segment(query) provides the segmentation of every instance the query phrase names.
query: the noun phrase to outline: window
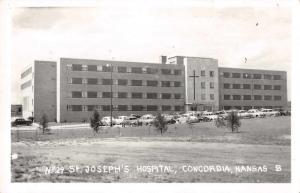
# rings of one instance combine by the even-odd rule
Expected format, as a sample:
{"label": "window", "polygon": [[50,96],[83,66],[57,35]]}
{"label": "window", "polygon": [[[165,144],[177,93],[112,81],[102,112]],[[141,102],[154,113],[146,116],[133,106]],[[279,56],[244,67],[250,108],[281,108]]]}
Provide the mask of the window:
{"label": "window", "polygon": [[87,65],[87,71],[97,71],[97,65]]}
{"label": "window", "polygon": [[214,77],[214,71],[210,71],[210,77]]}
{"label": "window", "polygon": [[239,73],[232,73],[232,78],[240,78],[241,76],[241,74]]}
{"label": "window", "polygon": [[174,110],[177,111],[181,111],[181,106],[174,106]]}
{"label": "window", "polygon": [[162,111],[171,111],[171,106],[167,105],[162,105]]}
{"label": "window", "polygon": [[132,111],[143,111],[144,110],[144,106],[140,105],[132,105]]}
{"label": "window", "polygon": [[72,64],[72,70],[75,71],[82,71],[82,65],[80,64]]}
{"label": "window", "polygon": [[241,95],[233,95],[233,100],[241,100]]}
{"label": "window", "polygon": [[142,80],[131,80],[131,85],[134,86],[142,86]]}
{"label": "window", "polygon": [[154,105],[147,105],[147,111],[157,111],[158,110],[158,106]]}
{"label": "window", "polygon": [[180,93],[176,93],[175,95],[174,93],[174,98],[177,99],[181,99],[181,94]]}
{"label": "window", "polygon": [[229,89],[230,88],[230,84],[228,83],[224,83],[223,85],[224,89]]}
{"label": "window", "polygon": [[274,85],[274,90],[281,90],[281,85]]}
{"label": "window", "polygon": [[281,80],[281,75],[274,75],[273,78],[275,80]]}
{"label": "window", "polygon": [[201,88],[204,89],[205,89],[205,82],[201,82]]}
{"label": "window", "polygon": [[260,95],[254,95],[254,100],[262,100],[262,96]]}
{"label": "window", "polygon": [[240,84],[233,84],[233,89],[240,89]]}
{"label": "window", "polygon": [[72,111],[82,111],[83,110],[82,105],[72,105],[71,109],[72,107]]}
{"label": "window", "polygon": [[97,92],[94,92],[91,91],[87,92],[87,98],[97,98]]}
{"label": "window", "polygon": [[251,85],[249,84],[243,84],[243,89],[251,89]]}
{"label": "window", "polygon": [[224,108],[223,106],[224,110],[230,110],[231,108],[231,106],[224,106]]}
{"label": "window", "polygon": [[279,101],[277,100],[281,100],[281,96],[274,96],[274,100]]}
{"label": "window", "polygon": [[225,78],[230,78],[230,73],[229,72],[225,72],[223,73],[224,77]]}
{"label": "window", "polygon": [[206,100],[206,95],[205,94],[201,94],[201,100]]}
{"label": "window", "polygon": [[111,108],[110,107],[112,106],[108,105],[102,105],[102,110],[105,111],[110,111]]}
{"label": "window", "polygon": [[147,99],[157,99],[157,93],[147,93]]}
{"label": "window", "polygon": [[128,84],[128,80],[124,79],[118,79],[118,85],[126,86]]}
{"label": "window", "polygon": [[117,67],[118,73],[126,73],[127,72],[127,68],[122,66],[119,66]]}
{"label": "window", "polygon": [[170,81],[162,81],[161,84],[162,87],[170,87]]}
{"label": "window", "polygon": [[126,105],[118,105],[118,111],[127,111],[128,110],[128,106]]}
{"label": "window", "polygon": [[72,78],[72,82],[71,80],[72,84],[82,84],[82,78]]}
{"label": "window", "polygon": [[253,79],[262,79],[262,75],[260,74],[253,74]]}
{"label": "window", "polygon": [[[87,67],[88,69],[87,65],[83,64],[82,66],[82,70],[85,71],[87,71]],[[86,107],[84,106],[83,105],[83,110],[86,111]]]}
{"label": "window", "polygon": [[27,81],[21,85],[21,88],[22,90],[26,88],[31,86],[32,82],[31,84],[31,80],[29,80]]}
{"label": "window", "polygon": [[82,92],[80,91],[72,91],[72,98],[82,98]]}
{"label": "window", "polygon": [[132,73],[141,73],[139,74],[143,73],[143,71],[141,67],[132,67],[131,70]]}
{"label": "window", "polygon": [[272,100],[272,96],[268,95],[265,95],[264,98],[264,100]]}
{"label": "window", "polygon": [[264,90],[272,90],[272,85],[264,85]]}
{"label": "window", "polygon": [[178,81],[174,81],[174,87],[180,87],[181,86],[181,82]]}
{"label": "window", "polygon": [[230,95],[224,95],[224,100],[230,100]]}
{"label": "window", "polygon": [[162,93],[161,96],[162,99],[171,99],[171,94],[169,93]]}
{"label": "window", "polygon": [[93,111],[97,109],[97,105],[87,105],[87,111]]}
{"label": "window", "polygon": [[159,69],[151,68],[147,68],[146,71],[147,74],[157,74],[158,70]]}
{"label": "window", "polygon": [[111,98],[112,97],[111,92],[103,92],[102,94],[102,98]]}
{"label": "window", "polygon": [[102,79],[102,84],[105,85],[111,85],[112,83],[111,79]]}
{"label": "window", "polygon": [[157,87],[158,85],[158,81],[155,81],[147,80],[147,86],[152,86]]}
{"label": "window", "polygon": [[251,95],[243,95],[243,100],[251,100]]}
{"label": "window", "polygon": [[254,89],[257,90],[261,90],[261,85],[254,84]]}
{"label": "window", "polygon": [[175,68],[174,73],[174,75],[181,75],[182,73],[182,71],[180,70],[176,70]]}
{"label": "window", "polygon": [[87,84],[91,85],[95,85],[98,84],[98,79],[96,78],[88,78],[87,80]]}
{"label": "window", "polygon": [[214,94],[210,94],[210,100],[214,100]]}
{"label": "window", "polygon": [[105,72],[109,72],[113,71],[113,67],[112,66],[104,65],[102,67],[102,71]]}
{"label": "window", "polygon": [[247,73],[243,73],[243,78],[246,79],[251,79],[252,78],[251,74]]}
{"label": "window", "polygon": [[143,93],[132,93],[132,98],[138,99],[139,98],[143,98]]}
{"label": "window", "polygon": [[264,79],[272,80],[270,79],[272,79],[272,75],[268,74],[264,74]]}
{"label": "window", "polygon": [[118,92],[118,98],[127,98],[127,93],[125,92]]}
{"label": "window", "polygon": [[205,70],[201,70],[200,74],[201,72],[201,76],[205,76]]}
{"label": "window", "polygon": [[213,89],[214,87],[214,82],[210,82],[210,88]]}
{"label": "window", "polygon": [[252,109],[252,106],[244,106],[243,109],[248,111],[248,110]]}
{"label": "window", "polygon": [[161,73],[164,75],[170,75],[171,73],[171,69],[161,69]]}
{"label": "window", "polygon": [[32,67],[29,68],[21,74],[21,78],[23,78],[27,76],[28,74],[32,73]]}

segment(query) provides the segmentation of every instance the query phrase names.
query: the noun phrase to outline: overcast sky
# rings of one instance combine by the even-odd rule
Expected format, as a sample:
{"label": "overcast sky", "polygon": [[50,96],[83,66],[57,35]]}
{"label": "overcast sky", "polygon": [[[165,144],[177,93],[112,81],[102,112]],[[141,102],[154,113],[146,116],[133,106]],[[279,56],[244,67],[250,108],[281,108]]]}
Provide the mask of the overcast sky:
{"label": "overcast sky", "polygon": [[[177,55],[207,57],[212,57],[218,59],[220,67],[228,67],[251,68],[288,71],[288,96],[290,100],[291,52],[291,9],[277,5],[270,7],[218,7],[193,4],[165,3],[144,3],[126,3],[118,4],[106,3],[96,7],[76,8],[17,8],[13,9],[12,49],[12,103],[21,103],[19,96],[20,88],[19,82],[21,69],[33,63],[33,60],[57,60],[61,57],[96,59],[109,59],[125,61],[158,62],[160,55],[172,56]],[[244,57],[248,58],[245,64]]]}

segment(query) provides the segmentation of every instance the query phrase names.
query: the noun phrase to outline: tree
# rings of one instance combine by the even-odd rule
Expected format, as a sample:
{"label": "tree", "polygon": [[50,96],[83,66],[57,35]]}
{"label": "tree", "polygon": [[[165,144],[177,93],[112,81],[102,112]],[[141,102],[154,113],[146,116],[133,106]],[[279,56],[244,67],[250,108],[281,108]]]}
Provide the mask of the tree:
{"label": "tree", "polygon": [[218,127],[223,127],[225,126],[231,129],[232,133],[234,132],[238,132],[238,129],[241,125],[240,119],[236,111],[233,111],[229,112],[227,116],[226,117],[226,118],[221,117],[219,116],[215,121],[215,125]]}
{"label": "tree", "polygon": [[161,135],[165,132],[167,131],[167,123],[164,117],[165,116],[162,116],[159,112],[158,114],[154,120],[153,124],[158,131],[160,131]]}
{"label": "tree", "polygon": [[48,119],[46,114],[44,113],[41,118],[40,123],[41,128],[42,126],[42,130],[43,134],[47,131],[49,130],[48,127]]}
{"label": "tree", "polygon": [[91,118],[90,119],[90,126],[93,130],[94,131],[94,135],[99,132],[100,124],[100,116],[97,110],[94,110],[94,111]]}

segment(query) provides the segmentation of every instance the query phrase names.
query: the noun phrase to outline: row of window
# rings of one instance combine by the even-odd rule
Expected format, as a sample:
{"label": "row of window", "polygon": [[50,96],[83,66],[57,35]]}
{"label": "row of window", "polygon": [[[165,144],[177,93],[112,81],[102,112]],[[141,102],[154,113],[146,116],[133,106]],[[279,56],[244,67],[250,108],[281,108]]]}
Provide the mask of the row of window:
{"label": "row of window", "polygon": [[114,84],[112,85],[129,86],[146,86],[159,87],[157,86],[166,87],[182,87],[183,85],[183,83],[179,81],[166,81],[146,80],[147,81],[139,80],[130,80],[130,81],[126,79],[118,79],[114,80],[110,79],[106,79],[88,78],[69,78],[68,81],[69,84],[81,84],[96,85],[100,84],[101,85],[109,85]]}
{"label": "row of window", "polygon": [[[116,105],[118,106],[113,106],[112,110],[115,111],[183,111],[184,108],[185,107],[177,105],[179,106],[164,105],[160,106],[156,105]],[[103,111],[110,111],[111,109],[111,105],[67,105],[67,110],[70,111],[92,111],[96,110]]]}
{"label": "row of window", "polygon": [[[201,77],[205,77],[206,75],[206,71],[205,70],[201,70],[200,73]],[[215,76],[215,72],[213,71],[209,71],[209,77],[214,77]]]}
{"label": "row of window", "polygon": [[[90,71],[109,72],[128,73],[147,74],[158,74],[159,70],[159,69],[155,68],[143,67],[129,67],[131,68],[124,66],[117,66],[97,65],[91,65],[73,64],[69,64],[71,65],[67,65],[68,70],[77,71]],[[178,69],[160,69],[160,72],[161,74],[166,75],[183,75],[182,70]]]}
{"label": "row of window", "polygon": [[[224,89],[251,89],[251,84],[234,84],[224,83],[223,86]],[[281,85],[266,85],[254,84],[253,87],[253,89],[258,90],[263,90],[261,89],[268,90],[281,90]]]}
{"label": "row of window", "polygon": [[21,74],[21,79],[25,77],[31,73],[32,73],[32,67],[29,68],[25,71],[22,73]]}
{"label": "row of window", "polygon": [[282,97],[277,95],[274,96],[270,95],[263,95],[265,96],[259,95],[252,95],[254,96],[248,95],[224,95],[224,100],[268,100],[266,101],[270,100],[274,100],[277,101],[282,100]]}
{"label": "row of window", "polygon": [[245,79],[259,79],[276,80],[280,80],[282,79],[281,75],[277,75],[263,74],[258,74],[242,73],[237,73],[223,72],[223,77],[226,78],[239,78],[243,77]]}
{"label": "row of window", "polygon": [[183,97],[183,95],[179,93],[172,94],[170,93],[147,93],[135,92],[128,94],[130,93],[124,92],[113,93],[109,92],[104,92],[86,91],[73,91],[69,93],[68,97],[75,98],[112,98],[110,97],[117,98],[129,98],[140,99],[144,98],[149,99],[182,99]]}
{"label": "row of window", "polygon": [[25,83],[21,84],[21,90],[25,89],[26,88],[31,86],[32,85],[32,81],[30,80],[26,81]]}
{"label": "row of window", "polygon": [[281,106],[223,106],[223,108],[221,109],[227,110],[234,109],[243,110],[258,109],[262,108],[271,109],[280,109],[283,107]]}

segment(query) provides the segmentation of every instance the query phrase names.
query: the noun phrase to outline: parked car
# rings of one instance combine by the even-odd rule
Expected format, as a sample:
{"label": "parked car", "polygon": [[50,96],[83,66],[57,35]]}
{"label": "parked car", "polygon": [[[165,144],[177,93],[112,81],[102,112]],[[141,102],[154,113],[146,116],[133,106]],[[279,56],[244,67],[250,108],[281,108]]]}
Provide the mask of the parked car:
{"label": "parked car", "polygon": [[132,126],[138,126],[140,122],[138,118],[134,116],[128,116],[130,117],[126,117],[122,123],[125,127],[125,125]]}
{"label": "parked car", "polygon": [[203,112],[202,117],[203,121],[210,121],[214,120],[218,118],[218,115],[212,112]]}
{"label": "parked car", "polygon": [[256,109],[252,109],[248,110],[248,113],[253,117],[265,117],[265,114],[262,112]]}
{"label": "parked car", "polygon": [[199,122],[199,120],[196,116],[187,114],[183,114],[179,116],[176,120],[177,123],[195,123]]}
{"label": "parked car", "polygon": [[121,125],[127,117],[128,116],[118,116],[115,120],[114,118],[116,125]]}
{"label": "parked car", "polygon": [[28,126],[32,125],[32,121],[30,120],[26,120],[23,118],[17,118],[11,122],[11,126],[25,125]]}
{"label": "parked car", "polygon": [[287,110],[286,110],[279,108],[275,108],[274,110],[279,112],[280,114],[280,116],[286,116],[290,115],[289,111]]}
{"label": "parked car", "polygon": [[[109,126],[111,125],[111,117],[109,116],[105,116],[107,117],[103,117],[101,120],[101,121],[104,125]],[[114,118],[112,116],[112,125],[115,125],[116,123]]]}
{"label": "parked car", "polygon": [[143,125],[152,125],[154,121],[155,118],[156,117],[151,114],[146,114],[142,116],[139,118],[139,120],[142,124]]}
{"label": "parked car", "polygon": [[248,118],[252,118],[252,116],[248,111],[244,110],[238,110],[237,112],[239,117],[241,118],[245,118],[243,119]]}
{"label": "parked car", "polygon": [[173,115],[166,114],[162,114],[162,115],[167,123],[168,124],[172,124],[176,123],[176,122]]}
{"label": "parked car", "polygon": [[264,116],[279,116],[280,114],[280,112],[272,109],[261,109],[260,111],[266,115]]}

